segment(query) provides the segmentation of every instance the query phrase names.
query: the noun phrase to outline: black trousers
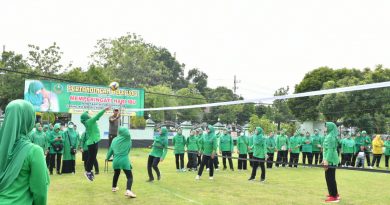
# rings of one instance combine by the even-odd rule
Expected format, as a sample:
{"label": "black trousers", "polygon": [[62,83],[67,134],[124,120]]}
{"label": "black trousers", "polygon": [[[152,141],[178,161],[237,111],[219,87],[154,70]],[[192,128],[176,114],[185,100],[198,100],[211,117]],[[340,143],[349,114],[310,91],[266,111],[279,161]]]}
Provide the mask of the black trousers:
{"label": "black trousers", "polygon": [[50,155],[48,152],[46,155],[46,163],[48,169],[50,166]]}
{"label": "black trousers", "polygon": [[109,134],[108,139],[109,137],[109,141],[108,148],[110,147],[113,140],[117,135],[115,134]]}
{"label": "black trousers", "polygon": [[277,160],[276,167],[279,167],[279,165],[281,162],[283,167],[285,167],[286,166],[288,162],[287,161],[288,159],[287,158],[288,152],[286,151],[278,151],[277,156]]}
{"label": "black trousers", "polygon": [[[253,151],[252,153],[248,153],[249,159],[253,159]],[[253,162],[251,161],[249,161],[250,167],[253,167]]]}
{"label": "black trousers", "polygon": [[160,172],[158,167],[159,161],[160,163],[160,158],[158,157],[156,157],[149,155],[148,159],[147,168],[148,173],[149,177],[150,180],[154,180],[154,177],[152,172],[152,168],[154,169],[156,173],[158,178],[160,177]]}
{"label": "black trousers", "polygon": [[[85,171],[87,171],[87,167],[88,155],[88,151],[83,151],[82,156],[82,160],[84,161],[84,165]],[[95,172],[95,173],[99,173],[99,167],[98,162],[96,159],[93,165],[93,168]]]}
{"label": "black trousers", "polygon": [[299,153],[292,153],[290,152],[289,167],[292,167],[294,163],[294,167],[298,167]]}
{"label": "black trousers", "polygon": [[75,160],[63,160],[62,164],[62,168],[61,173],[75,173]]}
{"label": "black trousers", "polygon": [[315,153],[313,150],[312,154],[314,159],[314,164],[317,165],[318,165],[320,154],[320,152],[319,151],[315,151]]}
{"label": "black trousers", "polygon": [[176,164],[176,169],[183,169],[184,167],[184,153],[180,154],[175,154]]}
{"label": "black trousers", "polygon": [[319,157],[319,163],[321,164],[323,160],[323,152],[321,150]]}
{"label": "black trousers", "polygon": [[382,154],[374,154],[373,156],[373,160],[371,164],[373,165],[371,166],[374,166],[376,162],[376,167],[380,167],[379,166]]}
{"label": "black trousers", "polygon": [[[219,160],[217,154],[216,156],[215,154],[214,159],[211,160],[213,164],[213,167],[216,169],[220,168],[219,167]],[[205,165],[208,170],[210,168],[209,164],[207,164]]]}
{"label": "black trousers", "polygon": [[[194,152],[196,151],[189,151],[188,154],[188,159],[187,168],[190,169],[196,169],[197,167],[197,153]],[[195,153],[192,153],[193,152]]]}
{"label": "black trousers", "polygon": [[274,153],[267,153],[268,157],[267,162],[267,168],[272,168],[273,162],[272,162],[274,159]]}
{"label": "black trousers", "polygon": [[303,164],[306,164],[306,158],[308,158],[308,164],[311,165],[312,165],[313,156],[312,153],[308,152],[302,152],[303,156]]}
{"label": "black trousers", "polygon": [[[127,180],[127,190],[130,190],[131,191],[133,181],[133,177],[132,172],[131,170],[123,170],[124,174],[125,173]],[[114,172],[113,180],[112,185],[113,188],[117,187],[117,183],[120,175],[120,171],[122,170],[119,169],[115,169]]]}
{"label": "black trousers", "polygon": [[352,155],[354,154],[350,153],[346,153],[344,154],[344,152],[342,155],[342,159],[341,164],[347,166],[351,166]]}
{"label": "black trousers", "polygon": [[390,155],[385,155],[385,167],[387,167],[388,169],[389,165],[389,161]]}
{"label": "black trousers", "polygon": [[223,166],[225,170],[227,167],[226,163],[226,159],[228,159],[229,163],[230,170],[231,168],[233,171],[234,167],[233,169],[233,164],[231,156],[232,156],[232,152],[230,151],[222,151],[223,161]]}
{"label": "black trousers", "polygon": [[201,166],[200,165],[202,161],[202,155],[199,154],[197,157],[197,166]]}
{"label": "black trousers", "polygon": [[[51,174],[53,171],[53,169],[55,165],[57,172],[60,172],[61,165],[61,161],[62,155],[61,153],[58,153],[54,154],[50,154],[50,167],[49,169]],[[55,164],[56,161],[56,166]]]}
{"label": "black trousers", "polygon": [[257,161],[255,161],[253,162],[253,166],[252,170],[251,179],[255,179],[258,166],[260,165],[261,169],[261,178],[259,179],[264,180],[265,178],[265,174],[266,174],[264,158],[257,158],[255,157],[252,159],[257,160],[262,160],[261,162]]}
{"label": "black trousers", "polygon": [[238,170],[243,170],[241,169],[246,170],[247,170],[247,159],[246,161],[247,157],[247,154],[239,154],[238,165]]}
{"label": "black trousers", "polygon": [[338,193],[336,179],[336,169],[334,168],[328,168],[325,172],[325,177],[327,185],[329,195],[333,197],[337,197]]}
{"label": "black trousers", "polygon": [[198,175],[201,176],[203,172],[204,167],[207,165],[208,165],[210,170],[209,172],[209,176],[212,177],[213,177],[214,171],[213,165],[214,165],[213,159],[211,159],[211,156],[209,156],[203,155],[202,161],[200,165],[200,167],[198,171]]}
{"label": "black trousers", "polygon": [[365,152],[366,159],[367,163],[368,166],[372,166],[374,164],[369,163],[371,162],[370,157],[370,152]]}
{"label": "black trousers", "polygon": [[90,172],[91,172],[94,164],[95,164],[97,160],[96,158],[98,150],[98,143],[93,144],[89,145],[88,146],[88,155],[87,166],[87,170],[85,171]]}
{"label": "black trousers", "polygon": [[352,157],[352,159],[351,166],[355,167],[356,163],[356,159],[357,159],[358,152],[356,153],[354,153]]}

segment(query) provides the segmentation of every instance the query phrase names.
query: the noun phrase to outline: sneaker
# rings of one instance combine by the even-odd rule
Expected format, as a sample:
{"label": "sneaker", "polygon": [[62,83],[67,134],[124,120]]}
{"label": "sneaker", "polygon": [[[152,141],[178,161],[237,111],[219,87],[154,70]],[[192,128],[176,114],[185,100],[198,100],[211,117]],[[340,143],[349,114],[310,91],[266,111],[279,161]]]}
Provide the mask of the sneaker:
{"label": "sneaker", "polygon": [[127,190],[125,194],[125,196],[132,198],[136,198],[136,196],[132,191],[128,190]]}
{"label": "sneaker", "polygon": [[328,197],[325,201],[325,203],[338,203],[339,201],[340,200],[334,197]]}
{"label": "sneaker", "polygon": [[208,172],[211,170],[208,168],[205,170]]}
{"label": "sneaker", "polygon": [[261,179],[260,181],[261,183],[265,183],[266,180],[265,179]]}
{"label": "sneaker", "polygon": [[188,171],[184,168],[180,171],[184,172]]}
{"label": "sneaker", "polygon": [[88,180],[92,182],[93,180],[92,173],[91,172],[87,172],[86,171],[85,176]]}
{"label": "sneaker", "polygon": [[209,180],[213,180],[213,177],[209,177]]}
{"label": "sneaker", "polygon": [[[339,201],[341,198],[338,193],[336,197]],[[328,195],[327,195],[328,198],[332,196]]]}
{"label": "sneaker", "polygon": [[369,166],[369,169],[373,169],[373,167],[371,166]]}
{"label": "sneaker", "polygon": [[200,176],[198,174],[195,178],[195,180],[200,180]]}
{"label": "sneaker", "polygon": [[252,178],[249,178],[248,181],[254,181],[256,179]]}
{"label": "sneaker", "polygon": [[[95,177],[94,173],[92,171],[91,173],[93,180]],[[97,174],[98,174],[98,173],[97,172]]]}
{"label": "sneaker", "polygon": [[119,187],[113,187],[112,190],[112,192],[117,192],[119,189]]}

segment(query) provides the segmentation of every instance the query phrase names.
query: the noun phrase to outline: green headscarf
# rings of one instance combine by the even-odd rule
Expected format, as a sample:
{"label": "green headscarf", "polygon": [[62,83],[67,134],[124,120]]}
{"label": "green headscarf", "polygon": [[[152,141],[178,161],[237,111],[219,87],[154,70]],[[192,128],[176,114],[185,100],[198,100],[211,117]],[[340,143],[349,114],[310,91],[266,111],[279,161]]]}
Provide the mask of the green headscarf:
{"label": "green headscarf", "polygon": [[35,124],[36,132],[41,133],[43,132],[43,128],[42,130],[37,129],[42,125],[39,123],[37,123]]}
{"label": "green headscarf", "polygon": [[31,102],[35,109],[39,111],[41,106],[43,102],[43,97],[42,93],[39,93],[37,94],[38,91],[44,88],[43,84],[39,81],[34,81],[29,84],[28,92],[25,95],[25,100]]}
{"label": "green headscarf", "polygon": [[[75,130],[74,130],[74,123],[70,121],[68,123],[67,131],[69,134],[70,139],[72,144],[75,144],[76,142],[77,134]],[[69,125],[73,125],[73,126],[71,126]],[[71,136],[73,137],[70,137]]]}
{"label": "green headscarf", "polygon": [[33,144],[25,140],[29,132],[33,129],[35,120],[35,113],[32,104],[24,100],[14,100],[7,105],[5,112],[5,118],[2,126],[0,130],[0,192],[8,188],[12,184],[19,174],[25,159],[33,145]]}
{"label": "green headscarf", "polygon": [[127,156],[128,154],[128,150],[130,149],[131,145],[131,138],[130,134],[129,129],[123,126],[120,126],[118,132],[119,135],[114,139],[117,142],[113,144],[112,150],[113,149],[115,153],[115,155],[122,156]]}
{"label": "green headscarf", "polygon": [[257,134],[255,135],[259,136],[263,136],[263,129],[260,127],[256,127]]}
{"label": "green headscarf", "polygon": [[80,120],[82,124],[86,127],[86,124],[85,124],[88,119],[90,119],[90,117],[87,111],[86,111],[80,116]]}
{"label": "green headscarf", "polygon": [[327,130],[327,135],[331,135],[333,137],[337,138],[338,134],[338,130],[336,124],[332,122],[327,122],[325,123]]}

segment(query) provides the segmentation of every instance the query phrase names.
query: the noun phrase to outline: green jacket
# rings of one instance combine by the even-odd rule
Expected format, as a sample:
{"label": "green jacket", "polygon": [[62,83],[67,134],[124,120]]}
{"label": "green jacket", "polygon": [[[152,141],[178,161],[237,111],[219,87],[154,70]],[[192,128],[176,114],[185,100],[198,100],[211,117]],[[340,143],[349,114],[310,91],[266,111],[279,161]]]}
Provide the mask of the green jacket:
{"label": "green jacket", "polygon": [[234,148],[233,137],[232,139],[231,135],[227,134],[222,134],[224,135],[220,136],[219,142],[220,146],[220,151],[228,151],[233,152]]}
{"label": "green jacket", "polygon": [[[63,153],[63,148],[62,149],[62,150],[58,151],[55,150],[54,146],[61,146],[63,147],[63,145],[62,131],[56,132],[55,130],[60,128],[61,127],[59,123],[56,123],[54,127],[54,131],[52,131],[49,138],[50,150],[50,154],[61,154]],[[55,140],[58,139],[60,140]]]}
{"label": "green jacket", "polygon": [[84,132],[81,137],[80,140],[79,146],[78,147],[84,151],[88,151],[88,145],[86,144],[87,138],[86,132]]}
{"label": "green jacket", "polygon": [[148,155],[155,157],[162,158],[160,159],[165,159],[165,157],[167,153],[168,143],[168,139],[167,134],[168,136],[168,131],[166,127],[162,127],[161,130],[161,135],[159,136],[154,137],[154,141],[152,145],[152,150],[150,154]]}
{"label": "green jacket", "polygon": [[365,152],[371,152],[370,148],[372,144],[372,141],[371,137],[367,135],[367,136],[364,137],[364,140],[363,145],[365,148]]}
{"label": "green jacket", "polygon": [[131,163],[129,158],[129,154],[132,146],[132,142],[129,130],[128,128],[121,126],[123,127],[119,127],[118,132],[118,136],[114,138],[106,156],[106,160],[109,160],[113,155],[113,163],[112,165],[114,170],[118,169],[123,170],[131,170],[132,168]]}
{"label": "green jacket", "polygon": [[200,142],[200,149],[203,155],[210,156],[213,154],[215,154],[217,150],[217,139],[214,133],[215,133],[215,130],[213,126],[209,125],[208,128],[211,131],[207,134],[203,135],[203,136]]}
{"label": "green jacket", "polygon": [[[253,134],[252,136],[248,136],[247,141],[248,139],[248,147],[252,147],[253,145]],[[253,151],[254,150],[250,149],[249,148],[248,153],[253,153]]]}
{"label": "green jacket", "polygon": [[183,154],[185,152],[186,140],[184,136],[180,134],[176,134],[173,138],[172,143],[173,141],[174,149],[174,154]]}
{"label": "green jacket", "polygon": [[329,161],[328,162],[329,165],[334,165],[334,166],[338,165],[339,161],[339,159],[337,151],[337,142],[338,130],[336,125],[332,122],[326,122],[327,132],[328,133],[326,137],[325,137],[323,149],[324,149],[323,160]]}
{"label": "green jacket", "polygon": [[313,146],[312,145],[312,139],[309,135],[309,137],[306,136],[301,138],[302,140],[301,144],[302,146],[302,152],[312,153]]}
{"label": "green jacket", "polygon": [[186,142],[187,146],[187,150],[190,151],[194,151],[198,152],[199,150],[199,141],[198,137],[194,135],[190,135],[187,139]]}
{"label": "green jacket", "polygon": [[385,151],[384,154],[386,156],[390,156],[390,140],[388,140],[384,142]]}
{"label": "green jacket", "polygon": [[321,151],[322,143],[322,139],[320,135],[318,134],[314,135],[312,137],[312,151],[315,152],[319,152]]}
{"label": "green jacket", "polygon": [[356,148],[355,149],[355,153],[359,152],[360,151],[360,147],[363,146],[364,146],[364,137],[360,136],[359,136],[354,139]]}
{"label": "green jacket", "polygon": [[355,141],[351,138],[346,138],[342,139],[341,143],[342,153],[345,154],[351,154],[356,152],[355,148],[356,150]]}
{"label": "green jacket", "polygon": [[81,122],[85,127],[88,138],[87,139],[86,144],[89,145],[97,143],[100,141],[100,131],[97,124],[97,121],[104,115],[105,111],[106,110],[101,110],[99,113],[92,117],[91,118],[87,112],[84,112],[81,116]]}
{"label": "green jacket", "polygon": [[300,135],[299,137],[299,131],[297,135],[297,133],[293,136],[290,137],[289,142],[290,145],[289,148],[291,152],[292,153],[296,154],[298,153],[299,155],[300,151],[300,147],[302,142]]}
{"label": "green jacket", "polygon": [[253,153],[253,157],[260,158],[265,158],[267,153],[267,140],[263,135],[263,131],[261,127],[256,127],[258,134],[253,136],[253,143],[252,147]]}
{"label": "green jacket", "polygon": [[237,143],[237,149],[239,152],[239,154],[247,154],[248,152],[248,146],[249,146],[248,142],[248,138],[244,135],[239,137],[238,136]]}
{"label": "green jacket", "polygon": [[71,147],[77,149],[79,142],[79,134],[73,129],[68,128],[67,130],[62,133],[63,142],[64,146],[63,156],[63,160],[75,160],[76,156],[77,155],[73,155],[70,153]]}
{"label": "green jacket", "polygon": [[282,149],[283,145],[286,149],[287,151],[289,148],[289,141],[287,135],[283,134],[282,135],[278,135],[276,139],[276,147],[278,151],[283,151]]}
{"label": "green jacket", "polygon": [[269,136],[267,139],[267,153],[274,153],[275,151],[276,146],[275,137],[273,136]]}
{"label": "green jacket", "polygon": [[48,148],[48,141],[44,132],[42,131],[38,131],[38,130],[32,134],[32,143],[33,143],[41,147],[44,153],[45,153]]}

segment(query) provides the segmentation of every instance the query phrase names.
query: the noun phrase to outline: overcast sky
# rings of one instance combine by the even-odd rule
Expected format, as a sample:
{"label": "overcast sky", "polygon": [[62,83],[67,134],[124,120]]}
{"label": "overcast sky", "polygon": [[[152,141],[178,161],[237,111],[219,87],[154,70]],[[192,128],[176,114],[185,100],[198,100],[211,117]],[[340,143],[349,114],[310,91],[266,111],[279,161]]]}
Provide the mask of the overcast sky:
{"label": "overcast sky", "polygon": [[140,34],[146,42],[165,47],[175,54],[179,62],[186,64],[186,70],[196,67],[208,74],[210,87],[222,86],[233,87],[233,77],[235,73],[241,82],[237,93],[247,98],[269,97],[276,89],[288,85],[292,88],[303,79],[305,73],[321,66],[357,68],[373,67],[378,64],[382,64],[386,67],[390,67],[390,1],[386,0],[349,1],[337,0],[320,1],[316,0],[291,0],[277,1],[255,0],[251,1],[241,0],[223,0],[219,1],[205,0],[188,1],[184,0],[157,0],[153,1],[141,0],[136,1],[130,0],[66,0],[61,1],[51,0],[13,0],[0,3],[0,45],[6,45],[6,50],[12,50],[25,55],[28,49],[27,43],[47,47],[54,41],[58,43],[64,53],[64,63],[72,61],[74,66],[86,67],[97,40],[103,38],[115,38],[130,32]]}

